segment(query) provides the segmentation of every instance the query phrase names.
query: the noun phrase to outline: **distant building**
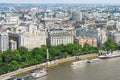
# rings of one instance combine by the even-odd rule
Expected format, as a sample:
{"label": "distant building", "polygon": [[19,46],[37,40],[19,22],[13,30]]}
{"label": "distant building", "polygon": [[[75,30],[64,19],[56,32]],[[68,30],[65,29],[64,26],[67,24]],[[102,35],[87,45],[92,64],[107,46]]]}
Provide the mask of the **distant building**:
{"label": "distant building", "polygon": [[95,29],[83,28],[78,28],[75,30],[76,36],[77,37],[82,36],[80,37],[84,36],[94,38],[98,39],[97,40],[98,45],[100,45],[104,43],[106,40],[107,42],[107,34],[105,33],[108,33],[104,30],[97,28],[99,29]]}
{"label": "distant building", "polygon": [[82,12],[78,11],[74,11],[72,14],[72,20],[75,21],[82,21]]}
{"label": "distant building", "polygon": [[119,32],[120,30],[120,21],[117,21],[116,24],[116,28]]}
{"label": "distant building", "polygon": [[5,51],[9,49],[9,39],[8,34],[3,32],[4,33],[0,32],[0,49],[1,51]]}
{"label": "distant building", "polygon": [[92,46],[97,46],[97,39],[95,38],[83,37],[77,37],[75,40],[75,42],[79,43],[82,47],[87,43],[88,44]]}
{"label": "distant building", "polygon": [[118,32],[114,30],[115,31],[109,31],[108,33],[108,37],[113,40],[119,45],[120,45],[120,32]]}
{"label": "distant building", "polygon": [[18,24],[19,20],[19,17],[17,16],[11,16],[7,18],[7,24]]}
{"label": "distant building", "polygon": [[117,34],[114,34],[113,38],[115,39],[113,39],[119,46],[120,44],[120,33],[115,33]]}
{"label": "distant building", "polygon": [[66,45],[70,43],[73,43],[73,34],[70,33],[66,31],[51,31],[48,36],[48,44],[52,46],[56,46],[62,44]]}

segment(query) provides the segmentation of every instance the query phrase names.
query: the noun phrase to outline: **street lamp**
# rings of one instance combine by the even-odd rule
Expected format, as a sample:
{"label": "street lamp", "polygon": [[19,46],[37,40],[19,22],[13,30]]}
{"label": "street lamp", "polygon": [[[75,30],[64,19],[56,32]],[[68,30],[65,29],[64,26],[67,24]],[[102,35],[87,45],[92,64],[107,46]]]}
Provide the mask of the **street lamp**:
{"label": "street lamp", "polygon": [[49,53],[47,48],[47,59],[46,66],[48,69],[49,57]]}

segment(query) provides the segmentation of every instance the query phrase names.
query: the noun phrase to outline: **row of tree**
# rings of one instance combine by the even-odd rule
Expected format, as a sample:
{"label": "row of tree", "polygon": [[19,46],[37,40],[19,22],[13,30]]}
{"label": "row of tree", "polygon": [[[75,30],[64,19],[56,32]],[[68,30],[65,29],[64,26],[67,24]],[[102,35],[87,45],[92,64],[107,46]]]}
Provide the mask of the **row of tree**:
{"label": "row of tree", "polygon": [[46,61],[46,57],[47,49],[49,49],[49,56],[50,60],[54,60],[56,58],[65,58],[69,56],[83,55],[85,54],[96,53],[100,50],[114,50],[118,49],[118,45],[113,41],[110,39],[107,40],[109,41],[106,41],[103,45],[99,47],[95,47],[91,46],[88,44],[86,44],[82,47],[81,45],[77,44],[60,45],[56,46],[52,46],[46,47],[48,46],[43,46],[40,48],[35,48],[31,50],[26,49],[28,48],[22,47],[21,47],[17,50],[9,50],[2,52],[0,52],[0,74],[6,73],[11,71],[16,70],[20,68],[29,66],[41,63]]}

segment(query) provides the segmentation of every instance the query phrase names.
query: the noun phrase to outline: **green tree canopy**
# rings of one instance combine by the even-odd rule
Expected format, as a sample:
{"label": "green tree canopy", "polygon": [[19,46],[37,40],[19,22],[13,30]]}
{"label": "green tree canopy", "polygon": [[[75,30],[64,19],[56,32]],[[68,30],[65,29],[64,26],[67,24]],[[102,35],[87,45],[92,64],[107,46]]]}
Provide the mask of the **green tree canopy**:
{"label": "green tree canopy", "polygon": [[103,44],[103,48],[106,50],[117,50],[118,48],[118,44],[111,39],[109,39]]}
{"label": "green tree canopy", "polygon": [[27,54],[28,52],[28,48],[22,46],[18,48],[19,52],[21,53],[19,54]]}

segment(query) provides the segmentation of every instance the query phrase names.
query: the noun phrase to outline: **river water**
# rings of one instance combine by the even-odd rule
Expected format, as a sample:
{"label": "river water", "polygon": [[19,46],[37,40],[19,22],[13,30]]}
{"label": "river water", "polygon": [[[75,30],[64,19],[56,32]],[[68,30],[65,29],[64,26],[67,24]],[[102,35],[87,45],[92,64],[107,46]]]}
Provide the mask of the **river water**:
{"label": "river water", "polygon": [[101,60],[93,63],[87,63],[83,65],[81,65],[77,67],[70,67],[70,62],[61,64],[58,66],[53,67],[48,70],[48,73],[47,80],[120,80],[120,57],[116,57],[118,58],[113,58]]}

